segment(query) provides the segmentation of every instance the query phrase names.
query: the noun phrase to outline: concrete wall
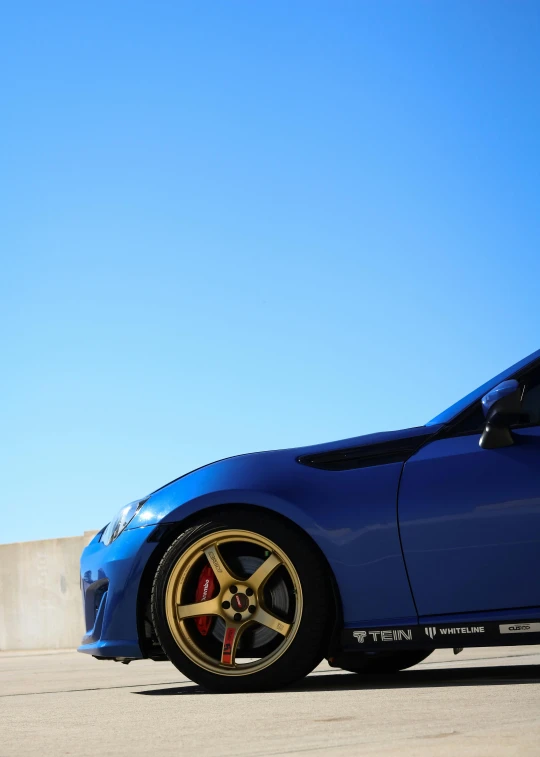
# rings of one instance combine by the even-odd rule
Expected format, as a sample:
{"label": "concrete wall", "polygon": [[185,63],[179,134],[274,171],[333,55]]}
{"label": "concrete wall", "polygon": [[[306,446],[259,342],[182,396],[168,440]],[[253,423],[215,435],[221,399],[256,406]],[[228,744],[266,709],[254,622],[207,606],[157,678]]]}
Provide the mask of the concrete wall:
{"label": "concrete wall", "polygon": [[48,540],[0,545],[0,650],[58,649],[77,647],[80,643],[84,629],[79,573],[79,559],[83,549],[97,531],[90,531],[81,536]]}

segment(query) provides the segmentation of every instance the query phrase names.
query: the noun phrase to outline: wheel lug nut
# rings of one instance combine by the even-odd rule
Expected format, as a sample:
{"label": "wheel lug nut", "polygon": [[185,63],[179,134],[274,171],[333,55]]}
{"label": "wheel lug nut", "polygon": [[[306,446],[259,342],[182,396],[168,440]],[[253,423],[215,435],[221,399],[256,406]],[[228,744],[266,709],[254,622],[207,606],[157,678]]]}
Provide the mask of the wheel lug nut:
{"label": "wheel lug nut", "polygon": [[256,609],[255,605],[251,605],[248,607],[248,611],[252,614],[254,613]]}
{"label": "wheel lug nut", "polygon": [[222,602],[222,608],[225,609],[229,609],[230,607],[230,602],[226,601]]}
{"label": "wheel lug nut", "polygon": [[234,585],[230,587],[230,592],[233,594],[237,593],[238,589],[235,585]]}
{"label": "wheel lug nut", "polygon": [[239,613],[235,613],[234,618],[235,621],[237,622],[241,621],[242,617],[243,616]]}
{"label": "wheel lug nut", "polygon": [[252,596],[254,592],[253,593],[253,589],[249,588],[247,588],[245,592],[247,596]]}

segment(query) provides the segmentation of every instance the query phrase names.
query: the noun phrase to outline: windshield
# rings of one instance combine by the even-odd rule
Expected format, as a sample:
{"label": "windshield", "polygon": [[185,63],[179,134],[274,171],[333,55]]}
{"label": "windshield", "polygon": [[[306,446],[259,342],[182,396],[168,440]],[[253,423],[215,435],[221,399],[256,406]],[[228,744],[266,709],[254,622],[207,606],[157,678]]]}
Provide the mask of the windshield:
{"label": "windshield", "polygon": [[471,392],[425,424],[427,426],[442,424],[446,424],[462,411],[479,399],[492,388],[501,382],[511,377],[517,372],[532,362],[540,357],[540,350],[538,350],[483,384]]}

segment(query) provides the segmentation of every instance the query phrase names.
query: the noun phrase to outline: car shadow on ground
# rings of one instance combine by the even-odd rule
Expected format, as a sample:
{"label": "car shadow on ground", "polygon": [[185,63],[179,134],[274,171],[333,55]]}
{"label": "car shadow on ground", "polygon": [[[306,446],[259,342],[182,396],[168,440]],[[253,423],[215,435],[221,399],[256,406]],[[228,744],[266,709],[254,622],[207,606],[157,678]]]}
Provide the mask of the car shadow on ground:
{"label": "car shadow on ground", "polygon": [[[486,686],[532,684],[540,684],[540,665],[507,665],[499,666],[439,669],[420,669],[385,675],[359,675],[326,671],[315,673],[283,691],[306,692],[318,692],[348,690],[401,689],[468,686]],[[195,684],[188,682],[179,686],[172,685],[164,688],[132,692],[148,696],[168,696],[210,694],[206,690]]]}

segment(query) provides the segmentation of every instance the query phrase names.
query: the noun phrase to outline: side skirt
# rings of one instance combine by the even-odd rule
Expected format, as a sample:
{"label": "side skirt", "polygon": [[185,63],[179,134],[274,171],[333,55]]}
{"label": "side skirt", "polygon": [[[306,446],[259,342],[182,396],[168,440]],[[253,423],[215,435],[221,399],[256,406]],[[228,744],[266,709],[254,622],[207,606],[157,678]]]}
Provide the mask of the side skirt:
{"label": "side skirt", "polygon": [[384,651],[394,649],[426,649],[515,645],[540,644],[540,619],[531,620],[509,621],[480,621],[476,623],[441,623],[426,625],[405,626],[401,628],[391,627],[344,629],[341,634],[342,650],[347,651],[362,652]]}

